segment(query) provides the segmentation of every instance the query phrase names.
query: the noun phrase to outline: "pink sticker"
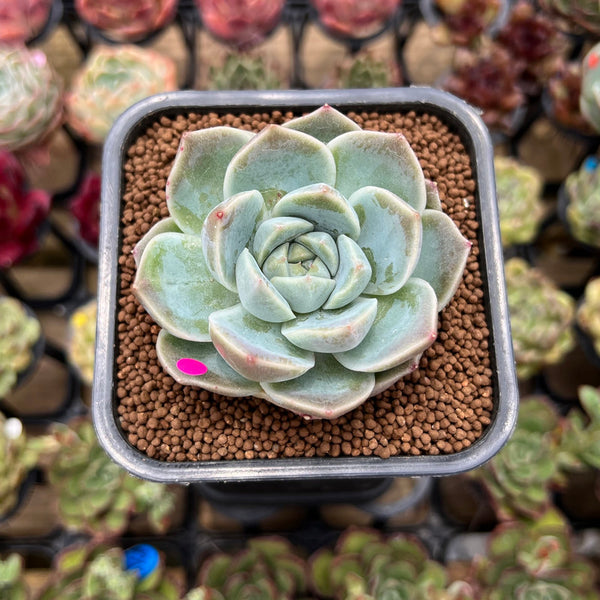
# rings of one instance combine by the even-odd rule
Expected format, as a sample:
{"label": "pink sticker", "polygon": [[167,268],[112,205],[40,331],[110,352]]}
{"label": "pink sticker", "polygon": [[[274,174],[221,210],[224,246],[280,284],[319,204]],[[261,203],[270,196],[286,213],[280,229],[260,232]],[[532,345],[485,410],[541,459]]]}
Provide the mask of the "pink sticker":
{"label": "pink sticker", "polygon": [[588,67],[592,69],[596,67],[600,61],[600,57],[597,54],[593,53],[589,55],[588,62]]}
{"label": "pink sticker", "polygon": [[182,373],[193,376],[197,376],[205,374],[207,372],[207,368],[205,364],[195,359],[189,358],[183,358],[178,360],[176,366]]}

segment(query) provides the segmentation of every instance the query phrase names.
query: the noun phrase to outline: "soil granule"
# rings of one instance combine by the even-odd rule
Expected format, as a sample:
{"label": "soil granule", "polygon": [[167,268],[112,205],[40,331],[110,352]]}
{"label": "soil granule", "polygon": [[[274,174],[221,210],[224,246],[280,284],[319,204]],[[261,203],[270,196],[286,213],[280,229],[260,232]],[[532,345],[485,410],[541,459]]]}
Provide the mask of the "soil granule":
{"label": "soil granule", "polygon": [[490,422],[493,407],[492,376],[478,250],[475,184],[469,157],[458,135],[435,116],[410,112],[406,114],[348,113],[362,128],[404,133],[418,157],[426,177],[437,182],[444,209],[473,244],[461,285],[452,301],[440,314],[438,339],[423,355],[418,369],[360,407],[334,420],[308,420],[257,398],[228,398],[177,383],[160,367],[154,347],[159,329],[130,291],[136,271],[132,251],[138,240],[156,221],[167,216],[165,184],[183,132],[225,124],[258,132],[268,123],[282,123],[298,115],[276,111],[260,114],[190,114],[172,119],[162,116],[127,150],[122,216],[117,354],[117,398],[120,423],[130,443],[151,458],[167,461],[196,461],[290,457],[435,455],[459,452],[476,442]]}

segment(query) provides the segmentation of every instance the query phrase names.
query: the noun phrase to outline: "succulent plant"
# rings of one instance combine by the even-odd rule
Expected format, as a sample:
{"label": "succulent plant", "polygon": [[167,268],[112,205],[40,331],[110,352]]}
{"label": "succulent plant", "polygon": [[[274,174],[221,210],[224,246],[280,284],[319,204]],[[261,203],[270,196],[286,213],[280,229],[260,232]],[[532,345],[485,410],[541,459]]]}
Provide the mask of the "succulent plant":
{"label": "succulent plant", "polygon": [[82,379],[86,384],[91,385],[93,380],[94,368],[96,327],[97,305],[97,300],[94,299],[87,302],[74,311],[69,320],[69,333],[68,354],[69,362],[76,367]]}
{"label": "succulent plant", "polygon": [[587,120],[596,132],[600,132],[600,42],[589,50],[582,62],[582,73],[581,94],[579,98],[580,108],[582,114]]}
{"label": "succulent plant", "polygon": [[0,517],[5,516],[17,505],[20,488],[30,471],[37,463],[40,454],[44,447],[43,438],[28,438],[23,429],[21,421],[15,418],[7,418],[0,412]]}
{"label": "succulent plant", "polygon": [[21,45],[37,36],[41,31],[49,18],[52,5],[52,0],[6,0],[0,4],[0,44],[4,44]]}
{"label": "succulent plant", "polygon": [[270,125],[257,134],[222,126],[184,134],[167,185],[167,203],[171,217],[156,224],[137,245],[133,253],[138,265],[133,288],[142,304],[162,329],[157,340],[158,359],[174,380],[228,396],[258,396],[297,413],[319,418],[336,418],[413,370],[421,353],[434,342],[439,311],[448,303],[459,285],[471,245],[448,216],[431,206],[441,207],[435,186],[426,183],[416,156],[403,135],[362,130],[352,121],[328,105],[282,126]]}
{"label": "succulent plant", "polygon": [[27,190],[24,172],[19,162],[13,154],[0,150],[0,230],[2,234],[0,238],[0,269],[8,268],[15,264],[38,248],[39,228],[50,210],[51,196],[43,190]]}
{"label": "succulent plant", "polygon": [[545,212],[541,197],[543,182],[542,176],[536,169],[522,164],[515,158],[496,156],[494,160],[497,196],[500,218],[500,226],[503,246],[530,243],[536,236]]}
{"label": "succulent plant", "polygon": [[259,90],[280,89],[280,82],[275,72],[266,65],[262,57],[257,57],[241,54],[228,54],[222,66],[210,68],[209,81],[209,88],[219,90]]}
{"label": "succulent plant", "polygon": [[354,38],[363,38],[368,37],[380,31],[393,16],[402,0],[380,0],[376,3],[363,0],[310,0],[316,10],[320,21],[326,29],[334,34]]}
{"label": "succulent plant", "polygon": [[537,373],[545,366],[557,363],[574,347],[574,337],[572,329],[575,307],[573,298],[556,287],[554,283],[539,270],[531,267],[522,259],[513,258],[505,263],[505,270],[514,353],[517,365],[517,374],[519,378],[526,379]]}
{"label": "succulent plant", "polygon": [[66,98],[67,114],[67,122],[72,129],[84,139],[92,143],[101,144],[107,135],[113,123],[126,108],[148,96],[176,89],[176,67],[172,60],[151,50],[131,45],[110,46],[98,46],[91,52],[82,68],[75,76]]}
{"label": "succulent plant", "polygon": [[177,0],[76,0],[75,7],[80,18],[100,30],[113,40],[123,42],[135,42],[162,28],[174,18],[177,6]]}
{"label": "succulent plant", "polygon": [[583,29],[596,35],[600,34],[600,7],[596,0],[540,0],[540,4],[544,10],[548,11],[551,15],[561,17],[574,31]]}
{"label": "succulent plant", "polygon": [[377,60],[370,55],[366,54],[352,59],[349,63],[341,66],[338,78],[340,87],[351,89],[377,88],[388,87],[396,84],[396,79],[394,71],[394,67],[388,64],[384,61]]}
{"label": "succulent plant", "polygon": [[190,593],[189,600],[197,598],[204,600],[240,600],[244,599],[269,600],[291,600],[295,598],[306,598],[307,590],[307,579],[306,562],[287,540],[279,536],[251,538],[246,549],[234,554],[220,553],[215,554],[206,559],[201,568],[199,579],[201,585]]}
{"label": "succulent plant", "polygon": [[59,449],[52,458],[48,467],[48,480],[57,490],[60,518],[66,527],[78,531],[85,531],[100,537],[117,535],[125,530],[132,514],[145,514],[153,528],[160,532],[167,528],[174,503],[173,494],[166,485],[136,479],[112,461],[98,443],[91,423],[84,420],[71,426],[55,425],[53,435]]}
{"label": "succulent plant", "polygon": [[40,337],[41,333],[41,327],[37,318],[29,314],[21,302],[11,297],[0,297],[0,398],[5,398],[17,383],[18,375],[27,369],[34,359],[32,351],[33,347]]}
{"label": "succulent plant", "polygon": [[413,600],[467,600],[474,597],[474,592],[466,582],[460,581],[449,583],[447,574],[443,566],[429,558],[427,552],[416,539],[399,533],[386,538],[380,531],[351,527],[341,535],[333,551],[323,547],[309,558],[310,577],[312,586],[319,597],[340,600],[377,600],[409,598]]}
{"label": "succulent plant", "polygon": [[78,224],[80,237],[87,243],[96,248],[99,240],[101,178],[95,173],[88,173],[84,178],[80,187],[70,204],[70,209]]}
{"label": "succulent plant", "polygon": [[149,572],[142,572],[128,564],[131,560],[129,555],[140,550],[139,545],[124,551],[119,548],[110,548],[92,544],[83,546],[79,545],[68,547],[57,556],[52,574],[48,582],[41,591],[37,600],[178,600],[180,596],[178,589],[164,574],[164,565],[157,551],[151,547],[144,545],[143,551],[154,550],[150,558]]}
{"label": "succulent plant", "polygon": [[474,52],[461,48],[457,50],[452,71],[441,83],[444,89],[483,110],[482,118],[489,128],[497,130],[510,130],[513,125],[515,111],[525,104],[525,97],[518,84],[520,71],[508,52],[496,44],[489,44]]}
{"label": "succulent plant", "polygon": [[262,42],[280,21],[285,0],[195,0],[203,24],[210,33],[239,50],[246,50]]}
{"label": "succulent plant", "polygon": [[498,17],[501,5],[501,0],[435,0],[435,5],[441,13],[442,19],[439,25],[435,27],[435,35],[437,40],[443,43],[450,43],[461,46],[470,46],[483,34]]}
{"label": "succulent plant", "polygon": [[563,600],[574,598],[581,600],[591,600],[598,597],[595,588],[596,571],[593,565],[574,553],[569,528],[563,517],[555,509],[550,509],[533,521],[517,521],[502,524],[493,531],[489,538],[487,555],[478,561],[476,568],[477,576],[483,587],[482,600],[503,600],[510,597],[519,600],[535,600],[540,598]]}
{"label": "succulent plant", "polygon": [[579,326],[591,339],[596,353],[600,356],[600,278],[598,277],[588,281],[585,288],[583,300],[579,306],[576,313],[576,321]]}
{"label": "succulent plant", "polygon": [[28,600],[30,597],[29,590],[23,576],[23,561],[20,555],[15,553],[9,555],[4,559],[0,558],[0,597],[9,600]]}
{"label": "succulent plant", "polygon": [[24,47],[0,47],[0,150],[16,151],[41,142],[60,121],[62,114],[62,84],[48,63],[46,56],[41,50],[29,50]]}
{"label": "succulent plant", "polygon": [[600,163],[596,157],[590,156],[585,160],[580,168],[568,176],[565,181],[565,189],[568,200],[566,211],[566,217],[571,233],[575,239],[594,247],[600,247]]}

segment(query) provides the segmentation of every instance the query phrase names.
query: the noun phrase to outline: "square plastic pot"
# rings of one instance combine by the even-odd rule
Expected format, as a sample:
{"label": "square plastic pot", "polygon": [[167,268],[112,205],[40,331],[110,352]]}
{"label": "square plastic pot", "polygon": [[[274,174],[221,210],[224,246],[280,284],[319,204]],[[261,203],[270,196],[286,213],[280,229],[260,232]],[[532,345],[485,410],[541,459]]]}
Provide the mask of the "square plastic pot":
{"label": "square plastic pot", "polygon": [[[116,462],[138,477],[168,483],[189,483],[213,481],[277,480],[316,478],[363,478],[434,475],[439,476],[470,470],[489,460],[507,441],[515,425],[518,408],[518,392],[513,356],[503,270],[503,260],[496,201],[492,145],[487,129],[475,111],[456,97],[434,89],[413,87],[370,90],[334,90],[249,92],[177,92],[148,98],[126,111],[115,124],[105,145],[103,164],[101,233],[99,257],[99,295],[96,363],[92,405],[94,422],[100,443]],[[484,301],[490,336],[490,358],[493,375],[494,405],[492,421],[480,439],[464,450],[454,454],[431,456],[400,456],[383,459],[372,456],[259,459],[225,461],[165,462],[152,459],[129,444],[119,424],[115,391],[118,263],[121,234],[120,219],[124,164],[127,150],[136,138],[153,122],[162,116],[170,117],[187,112],[255,112],[265,109],[300,112],[312,111],[326,102],[342,111],[416,112],[434,114],[458,134],[470,157],[477,185],[475,194],[478,205],[480,259],[484,282]]]}

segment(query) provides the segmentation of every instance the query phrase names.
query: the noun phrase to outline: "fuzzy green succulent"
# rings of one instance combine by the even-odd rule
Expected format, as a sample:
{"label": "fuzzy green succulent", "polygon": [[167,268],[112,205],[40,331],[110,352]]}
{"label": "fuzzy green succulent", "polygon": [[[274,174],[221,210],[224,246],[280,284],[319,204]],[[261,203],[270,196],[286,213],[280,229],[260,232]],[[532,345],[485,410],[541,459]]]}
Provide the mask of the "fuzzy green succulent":
{"label": "fuzzy green succulent", "polygon": [[75,77],[66,98],[67,116],[67,124],[82,138],[92,143],[102,144],[116,118],[130,106],[148,96],[177,89],[176,66],[171,59],[151,50],[131,45],[103,46],[95,47]]}
{"label": "fuzzy green succulent", "polygon": [[571,542],[571,533],[563,517],[555,509],[550,509],[533,521],[515,521],[499,525],[490,536],[486,557],[479,560],[476,566],[477,577],[483,586],[482,600],[503,600],[509,598],[519,600],[566,600],[570,599],[591,600],[598,597],[595,588],[595,571],[593,566],[574,553]]}
{"label": "fuzzy green succulent", "polygon": [[578,240],[591,246],[600,247],[600,163],[596,157],[590,156],[585,160],[580,169],[570,174],[565,181],[565,188],[568,198],[568,204],[566,208],[566,216],[572,235]]}
{"label": "fuzzy green succulent", "polygon": [[70,363],[75,365],[82,379],[86,384],[91,385],[93,380],[95,355],[96,320],[97,310],[97,300],[93,299],[78,308],[70,317],[69,322],[70,334],[68,348],[68,355]]}
{"label": "fuzzy green succulent", "polygon": [[281,85],[279,79],[274,71],[266,65],[262,57],[242,54],[229,54],[222,65],[218,67],[211,67],[209,73],[209,88],[217,90],[260,90],[279,89]]}
{"label": "fuzzy green succulent", "polygon": [[376,88],[389,87],[392,83],[392,68],[383,61],[379,61],[369,55],[354,58],[348,66],[343,65],[340,70],[339,78],[340,87],[349,89],[366,88]]}
{"label": "fuzzy green succulent", "polygon": [[517,374],[519,378],[526,379],[536,374],[545,366],[557,363],[574,347],[573,321],[575,312],[575,303],[572,297],[557,288],[555,284],[538,269],[531,267],[522,259],[513,258],[505,263],[506,282],[514,352],[517,365]]}
{"label": "fuzzy green succulent", "polygon": [[23,576],[23,561],[20,555],[16,554],[11,554],[4,559],[0,558],[0,598],[5,598],[8,600],[28,600],[30,596],[28,588]]}
{"label": "fuzzy green succulent", "polygon": [[41,142],[60,121],[62,114],[62,84],[48,63],[46,56],[41,50],[29,50],[24,47],[0,46],[0,150],[16,151]]}
{"label": "fuzzy green succulent", "polygon": [[118,535],[125,530],[133,514],[145,514],[151,524],[159,533],[167,528],[174,505],[174,496],[166,485],[135,479],[111,460],[98,443],[91,423],[84,420],[71,426],[56,425],[53,434],[59,448],[49,465],[47,478],[57,491],[60,517],[66,527],[78,531],[85,531],[98,536]]}
{"label": "fuzzy green succulent", "polygon": [[600,356],[600,278],[593,278],[586,285],[584,293],[583,302],[579,305],[576,315],[576,321],[579,326],[592,340],[596,353]]}
{"label": "fuzzy green succulent", "polygon": [[22,302],[10,297],[0,297],[0,398],[6,397],[16,384],[19,373],[23,372],[31,363],[34,358],[32,351],[35,344],[39,339],[41,334],[41,327],[37,318],[28,314]]}
{"label": "fuzzy green succulent", "polygon": [[327,105],[281,126],[269,125],[258,134],[221,126],[184,134],[167,185],[167,204],[171,217],[157,223],[134,248],[137,270],[133,288],[139,300],[161,328],[156,348],[161,365],[177,381],[228,396],[258,396],[307,417],[334,418],[347,412],[416,368],[420,355],[436,338],[439,311],[450,301],[461,279],[471,245],[441,208],[435,185],[427,185],[417,158],[403,135],[361,130],[356,123]]}
{"label": "fuzzy green succulent", "polygon": [[525,244],[531,242],[536,236],[545,212],[541,199],[543,183],[542,177],[536,169],[524,165],[514,158],[497,156],[494,160],[497,196],[500,218],[500,226],[503,245],[507,247],[516,244]]}
{"label": "fuzzy green succulent", "polygon": [[134,569],[127,569],[127,554],[131,549],[124,552],[119,548],[109,548],[89,544],[84,546],[69,547],[59,554],[50,580],[41,592],[38,600],[176,600],[180,598],[179,590],[164,574],[164,566],[159,562],[150,574],[143,576]]}
{"label": "fuzzy green succulent", "polygon": [[309,560],[310,575],[313,588],[319,597],[340,600],[391,600],[409,598],[413,600],[468,600],[475,597],[474,592],[466,582],[458,581],[450,583],[444,566],[428,558],[427,552],[417,540],[405,535],[397,535],[386,538],[380,531],[358,528],[349,528],[340,537],[333,551],[323,548],[314,553]]}

